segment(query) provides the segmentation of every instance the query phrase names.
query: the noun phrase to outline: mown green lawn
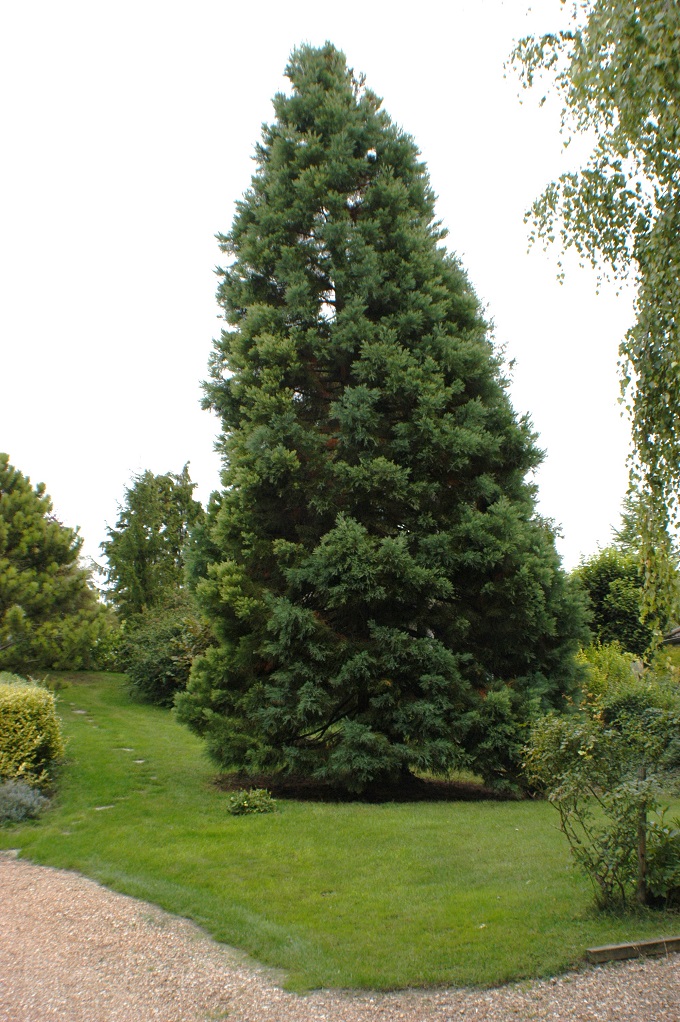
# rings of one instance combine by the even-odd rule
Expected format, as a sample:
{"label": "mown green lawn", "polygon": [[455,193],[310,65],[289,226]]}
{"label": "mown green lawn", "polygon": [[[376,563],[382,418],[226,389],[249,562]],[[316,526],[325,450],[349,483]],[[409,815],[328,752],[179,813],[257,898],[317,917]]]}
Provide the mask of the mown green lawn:
{"label": "mown green lawn", "polygon": [[579,962],[588,946],[680,932],[680,918],[652,912],[628,917],[604,916],[593,910],[590,888],[572,868],[566,842],[556,828],[557,814],[545,803],[328,804],[279,801],[275,815],[232,817],[226,811],[228,796],[211,785],[214,769],[203,755],[201,743],[174,721],[170,712],[130,702],[122,675],[61,675],[69,684],[60,694],[59,708],[70,743],[55,805],[37,823],[0,829],[0,848],[18,848],[33,861],[79,871],[111,887],[195,920],[218,939],[247,951],[263,963],[286,969],[289,988],[338,987],[391,988],[440,984],[491,985],[521,978],[555,974]]}

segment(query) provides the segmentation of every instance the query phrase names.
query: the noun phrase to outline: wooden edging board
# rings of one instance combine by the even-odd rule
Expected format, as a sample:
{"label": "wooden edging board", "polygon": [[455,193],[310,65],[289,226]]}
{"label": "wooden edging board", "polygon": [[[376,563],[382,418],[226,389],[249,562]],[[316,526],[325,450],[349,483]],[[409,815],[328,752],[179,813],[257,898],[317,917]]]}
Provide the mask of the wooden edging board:
{"label": "wooden edging board", "polygon": [[617,960],[622,960],[639,957],[661,955],[680,952],[680,936],[596,947],[587,949],[585,954],[591,963],[600,963]]}

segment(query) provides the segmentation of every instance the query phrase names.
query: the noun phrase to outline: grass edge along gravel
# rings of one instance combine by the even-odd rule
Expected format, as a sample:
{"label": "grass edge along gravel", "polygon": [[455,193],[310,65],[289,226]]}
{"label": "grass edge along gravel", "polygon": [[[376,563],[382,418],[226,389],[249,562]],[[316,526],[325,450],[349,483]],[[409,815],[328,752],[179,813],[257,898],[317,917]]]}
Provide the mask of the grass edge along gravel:
{"label": "grass edge along gravel", "polygon": [[191,918],[214,937],[244,951],[267,966],[284,970],[288,989],[337,988],[392,989],[440,985],[483,986],[557,974],[582,963],[585,947],[667,935],[678,930],[678,916],[647,912],[627,916],[601,915],[594,910],[590,888],[573,868],[552,807],[541,802],[321,803],[279,800],[276,814],[236,817],[227,813],[229,795],[213,785],[214,772],[198,740],[174,721],[170,712],[130,701],[123,675],[63,675],[58,707],[69,742],[54,805],[40,820],[0,829],[0,848],[17,848],[35,863],[75,870],[121,892],[154,903],[170,912]]}

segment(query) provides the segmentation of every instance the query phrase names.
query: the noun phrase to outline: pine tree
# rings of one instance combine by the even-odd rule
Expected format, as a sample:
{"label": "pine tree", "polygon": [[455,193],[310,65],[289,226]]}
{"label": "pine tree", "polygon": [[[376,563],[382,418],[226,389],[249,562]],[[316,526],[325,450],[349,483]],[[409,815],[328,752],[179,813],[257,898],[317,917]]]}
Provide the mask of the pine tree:
{"label": "pine tree", "polygon": [[0,457],[0,669],[28,671],[47,668],[76,670],[93,666],[98,645],[105,639],[111,627],[108,616],[89,583],[88,571],[78,563],[82,540],[76,531],[61,524],[53,515],[51,502],[42,483],[33,488],[30,479],[9,463],[9,455],[2,453]]}
{"label": "pine tree", "polygon": [[535,513],[535,493],[524,478],[541,460],[528,422],[515,416],[479,304],[459,262],[440,245],[445,233],[434,217],[434,196],[413,140],[390,121],[376,96],[347,68],[344,55],[329,44],[295,50],[286,71],[293,91],[275,96],[276,121],[264,128],[251,187],[239,203],[230,234],[217,236],[229,258],[217,295],[227,323],[213,354],[206,401],[223,419],[224,488],[209,539],[216,557],[198,591],[219,643],[195,662],[188,690],[177,699],[180,718],[207,738],[210,751],[221,765],[297,771],[359,790],[371,781],[418,769],[441,772],[468,763],[491,777],[511,773],[519,746],[518,724],[535,704],[558,705],[574,678],[573,652],[582,627],[582,611],[560,568],[551,529]]}

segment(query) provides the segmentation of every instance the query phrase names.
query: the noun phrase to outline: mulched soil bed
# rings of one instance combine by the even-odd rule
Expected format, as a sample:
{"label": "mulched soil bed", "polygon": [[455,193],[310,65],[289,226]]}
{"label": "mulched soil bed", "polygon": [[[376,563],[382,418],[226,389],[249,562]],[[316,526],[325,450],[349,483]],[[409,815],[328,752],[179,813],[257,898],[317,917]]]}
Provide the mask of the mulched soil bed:
{"label": "mulched soil bed", "polygon": [[360,794],[348,792],[342,789],[307,778],[289,775],[283,776],[278,775],[233,773],[218,776],[214,783],[220,790],[227,791],[255,788],[266,788],[274,798],[304,801],[327,802],[362,802],[366,803],[506,800],[508,796],[502,795],[474,782],[434,780],[408,776],[396,783],[375,783]]}

